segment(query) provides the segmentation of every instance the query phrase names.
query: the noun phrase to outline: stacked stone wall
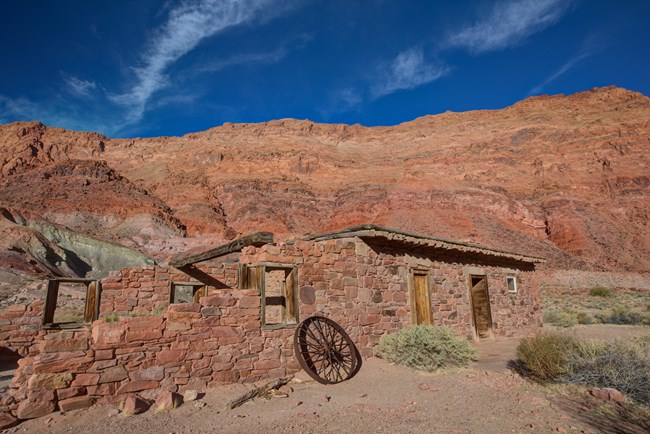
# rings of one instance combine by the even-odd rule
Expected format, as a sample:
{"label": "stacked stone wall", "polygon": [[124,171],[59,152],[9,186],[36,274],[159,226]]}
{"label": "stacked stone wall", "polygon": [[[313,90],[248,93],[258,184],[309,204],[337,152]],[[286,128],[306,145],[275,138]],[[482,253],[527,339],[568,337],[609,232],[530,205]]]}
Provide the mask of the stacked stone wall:
{"label": "stacked stone wall", "polygon": [[294,357],[291,337],[293,329],[263,330],[260,321],[260,299],[258,290],[238,290],[220,289],[200,299],[200,303],[172,304],[164,315],[157,316],[121,317],[114,321],[98,320],[89,328],[51,332],[38,341],[38,350],[21,360],[2,410],[12,412],[20,419],[38,417],[59,409],[91,405],[97,401],[119,400],[128,393],[155,394],[161,390],[182,391],[189,389],[201,390],[222,383],[249,382],[281,376],[300,368]]}
{"label": "stacked stone wall", "polygon": [[[88,406],[99,400],[110,401],[131,393],[146,395],[165,390],[203,389],[215,384],[252,381],[284,375],[300,368],[294,356],[292,342],[295,325],[269,329],[262,324],[260,289],[236,289],[238,264],[230,260],[222,262],[203,263],[194,268],[181,270],[169,267],[148,266],[122,270],[101,281],[100,320],[77,330],[38,330],[44,302],[38,301],[29,306],[12,307],[0,315],[0,346],[18,351],[22,357],[8,396],[3,396],[0,410],[10,411],[20,418],[36,417],[60,409]],[[429,274],[431,286],[431,306],[435,323],[452,327],[465,336],[474,337],[468,279],[471,274],[487,275],[494,330],[496,335],[519,335],[534,332],[542,325],[535,280],[531,267],[438,250],[415,253],[408,249],[366,244],[362,239],[351,238],[325,241],[299,241],[295,243],[244,248],[239,257],[241,264],[297,265],[300,320],[312,315],[325,315],[340,324],[351,336],[363,356],[369,356],[381,337],[411,324],[412,313],[409,292],[409,273],[415,269]],[[187,282],[205,285],[208,293],[197,303],[169,304],[170,282]],[[506,275],[518,276],[517,294],[507,293]]]}
{"label": "stacked stone wall", "polygon": [[44,304],[44,300],[37,300],[28,305],[18,304],[9,307],[0,313],[0,348],[4,353],[11,352],[22,357],[28,355],[33,347],[38,341],[40,337],[44,336],[47,332],[40,329]]}

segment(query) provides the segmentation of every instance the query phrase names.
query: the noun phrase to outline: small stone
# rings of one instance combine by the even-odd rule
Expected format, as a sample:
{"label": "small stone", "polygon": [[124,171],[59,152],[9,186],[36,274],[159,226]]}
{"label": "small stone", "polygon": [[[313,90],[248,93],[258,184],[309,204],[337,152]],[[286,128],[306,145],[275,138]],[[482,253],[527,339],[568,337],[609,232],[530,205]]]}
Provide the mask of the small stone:
{"label": "small stone", "polygon": [[156,411],[172,410],[180,406],[183,402],[183,398],[180,394],[166,390],[164,390],[157,395],[156,402]]}
{"label": "small stone", "polygon": [[196,390],[186,390],[183,394],[183,400],[186,402],[194,401],[198,399],[200,393]]}
{"label": "small stone", "polygon": [[204,402],[200,401],[197,401],[193,403],[195,407],[200,409],[205,407],[208,405]]}
{"label": "small stone", "polygon": [[278,390],[283,393],[287,395],[291,395],[292,394],[294,390],[291,386],[286,385],[282,385]]}
{"label": "small stone", "polygon": [[10,414],[8,413],[2,412],[4,413],[0,413],[0,430],[3,430],[14,426],[18,424],[19,420]]}
{"label": "small stone", "polygon": [[110,417],[114,417],[118,415],[119,415],[120,412],[119,409],[115,408],[113,409],[112,409],[107,412],[107,416]]}
{"label": "small stone", "polygon": [[609,394],[605,389],[597,388],[593,388],[590,390],[590,394],[595,397],[604,400],[609,400]]}
{"label": "small stone", "polygon": [[419,384],[419,389],[422,390],[428,390],[430,389],[430,385],[426,383],[423,383]]}
{"label": "small stone", "polygon": [[151,404],[146,400],[136,395],[129,395],[125,400],[123,409],[124,413],[129,414],[135,415],[140,414],[148,410]]}
{"label": "small stone", "polygon": [[608,399],[614,401],[618,402],[622,402],[626,401],[624,396],[621,392],[616,389],[612,388],[605,388],[604,391],[606,391],[608,395]]}
{"label": "small stone", "polygon": [[331,398],[331,396],[326,394],[322,397],[322,401],[325,402],[330,402]]}
{"label": "small stone", "polygon": [[364,398],[368,396],[367,393],[361,393],[359,396],[360,398]]}
{"label": "small stone", "polygon": [[296,401],[294,405],[296,407],[297,407],[303,404],[303,402],[301,401]]}

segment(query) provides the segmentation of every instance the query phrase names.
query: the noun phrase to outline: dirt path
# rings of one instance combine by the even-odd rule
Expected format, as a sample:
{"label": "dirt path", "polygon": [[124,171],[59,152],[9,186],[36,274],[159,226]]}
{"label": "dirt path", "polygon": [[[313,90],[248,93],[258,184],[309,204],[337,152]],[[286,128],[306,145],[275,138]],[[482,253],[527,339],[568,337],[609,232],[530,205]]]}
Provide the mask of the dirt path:
{"label": "dirt path", "polygon": [[111,415],[115,407],[104,406],[28,421],[7,432],[26,433],[233,433],[264,432],[327,433],[341,432],[358,433],[396,432],[405,433],[462,433],[633,432],[646,433],[650,428],[636,413],[627,413],[628,407],[597,401],[581,389],[561,389],[533,384],[506,370],[507,361],[514,357],[517,340],[501,340],[476,344],[480,360],[468,369],[446,371],[432,374],[419,372],[372,358],[366,360],[357,376],[349,381],[332,386],[319,385],[303,373],[299,373],[291,384],[293,391],[287,398],[255,399],[234,410],[225,410],[225,403],[249,389],[253,385],[230,385],[211,390],[197,402],[189,402],[170,412],[157,413],[152,409],[140,416]]}

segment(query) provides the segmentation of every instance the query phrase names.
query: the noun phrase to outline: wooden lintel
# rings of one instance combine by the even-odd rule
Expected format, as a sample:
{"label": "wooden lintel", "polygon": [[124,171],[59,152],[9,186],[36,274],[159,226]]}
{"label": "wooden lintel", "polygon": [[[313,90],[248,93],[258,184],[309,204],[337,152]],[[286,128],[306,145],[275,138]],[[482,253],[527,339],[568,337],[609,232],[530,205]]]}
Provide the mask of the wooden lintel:
{"label": "wooden lintel", "polygon": [[200,262],[226,255],[234,252],[241,251],[244,247],[251,246],[259,247],[263,245],[273,243],[273,234],[269,232],[256,232],[233,241],[229,243],[204,252],[175,259],[168,264],[171,266],[177,268],[182,268]]}

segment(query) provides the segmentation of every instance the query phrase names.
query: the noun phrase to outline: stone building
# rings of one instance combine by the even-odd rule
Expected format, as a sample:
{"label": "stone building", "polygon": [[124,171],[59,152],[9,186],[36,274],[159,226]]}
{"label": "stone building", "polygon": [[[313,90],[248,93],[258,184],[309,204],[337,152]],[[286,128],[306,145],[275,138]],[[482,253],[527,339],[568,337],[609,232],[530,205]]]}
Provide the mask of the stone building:
{"label": "stone building", "polygon": [[[246,382],[281,376],[299,369],[293,350],[292,338],[297,323],[311,315],[323,315],[337,322],[347,331],[363,356],[370,356],[381,336],[413,324],[447,325],[471,340],[490,339],[499,336],[520,336],[536,332],[542,324],[535,268],[543,259],[371,225],[362,225],[331,233],[308,237],[293,242],[275,243],[271,233],[256,233],[202,253],[181,255],[164,266],[145,266],[118,271],[99,281],[76,279],[50,280],[46,299],[27,306],[15,306],[0,314],[0,349],[22,357],[10,388],[3,396],[0,409],[23,419],[41,416],[59,408],[63,410],[91,405],[98,400],[113,402],[132,392],[148,396],[163,389],[172,391],[199,390],[221,383]],[[85,286],[85,313],[76,323],[56,323],[60,284],[72,281]]]}

